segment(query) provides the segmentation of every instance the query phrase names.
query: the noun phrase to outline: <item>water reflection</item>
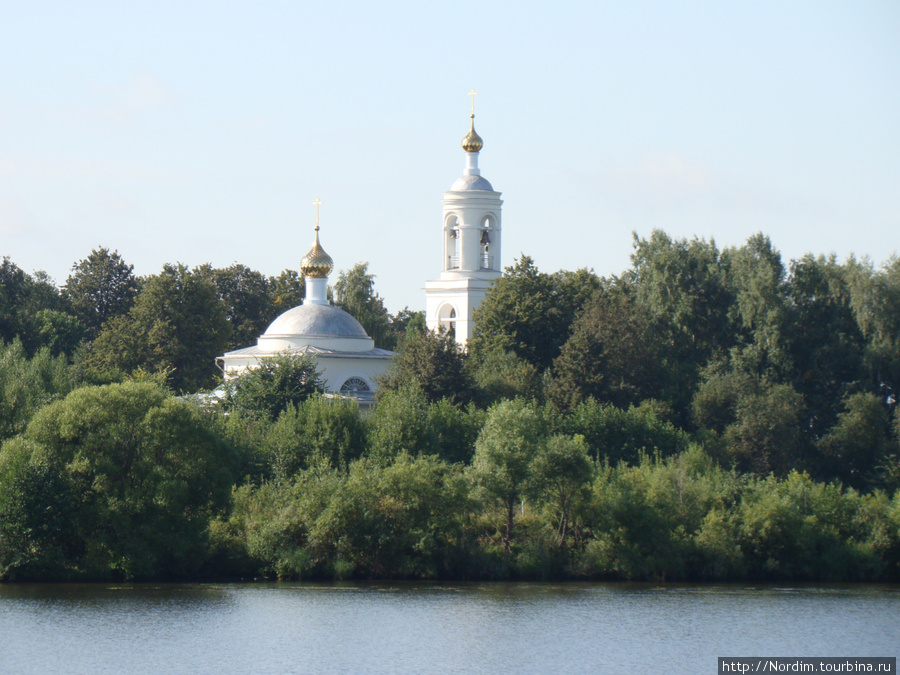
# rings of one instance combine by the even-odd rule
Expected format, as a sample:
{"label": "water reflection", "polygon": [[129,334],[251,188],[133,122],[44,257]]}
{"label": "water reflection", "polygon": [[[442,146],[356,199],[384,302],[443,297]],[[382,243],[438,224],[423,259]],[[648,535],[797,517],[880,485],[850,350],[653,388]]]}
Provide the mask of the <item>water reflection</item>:
{"label": "water reflection", "polygon": [[187,673],[432,672],[617,672],[665,665],[669,672],[714,672],[717,655],[895,656],[900,640],[900,586],[757,587],[618,584],[339,584],[255,583],[229,585],[43,584],[0,586],[1,671],[24,673],[183,672]]}

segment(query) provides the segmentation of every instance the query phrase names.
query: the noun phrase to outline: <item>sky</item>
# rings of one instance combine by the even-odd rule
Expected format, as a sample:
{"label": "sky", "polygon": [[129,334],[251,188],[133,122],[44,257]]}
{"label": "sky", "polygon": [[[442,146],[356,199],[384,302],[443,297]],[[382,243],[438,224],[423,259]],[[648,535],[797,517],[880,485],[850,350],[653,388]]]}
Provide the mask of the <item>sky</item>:
{"label": "sky", "polygon": [[100,245],[116,251],[142,275],[158,273],[166,262],[225,267],[237,262],[268,275],[295,268],[312,243],[318,197],[322,244],[340,270],[365,261],[389,310],[425,308],[424,281],[439,277],[441,262],[441,197],[466,167],[460,141],[468,129],[469,89],[476,89],[476,129],[485,142],[478,165],[504,199],[502,265],[528,254],[543,272],[587,267],[605,277],[630,268],[634,240],[660,228],[673,237],[713,239],[719,247],[740,246],[757,231],[769,235],[786,262],[806,254],[869,257],[878,267],[900,251],[900,4],[895,0],[568,1],[332,2],[191,2],[0,1],[0,252],[26,271],[44,270],[61,285],[75,264]]}

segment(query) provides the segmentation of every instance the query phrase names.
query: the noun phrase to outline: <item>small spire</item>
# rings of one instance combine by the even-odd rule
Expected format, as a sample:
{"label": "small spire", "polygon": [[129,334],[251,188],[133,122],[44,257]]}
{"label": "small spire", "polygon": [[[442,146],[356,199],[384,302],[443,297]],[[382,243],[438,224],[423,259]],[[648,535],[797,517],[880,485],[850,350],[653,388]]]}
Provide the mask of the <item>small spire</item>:
{"label": "small spire", "polygon": [[[312,203],[316,208],[315,230],[316,234],[319,230],[319,206],[323,205],[323,202],[320,201],[318,196],[315,201]],[[318,240],[318,234],[315,235]]]}

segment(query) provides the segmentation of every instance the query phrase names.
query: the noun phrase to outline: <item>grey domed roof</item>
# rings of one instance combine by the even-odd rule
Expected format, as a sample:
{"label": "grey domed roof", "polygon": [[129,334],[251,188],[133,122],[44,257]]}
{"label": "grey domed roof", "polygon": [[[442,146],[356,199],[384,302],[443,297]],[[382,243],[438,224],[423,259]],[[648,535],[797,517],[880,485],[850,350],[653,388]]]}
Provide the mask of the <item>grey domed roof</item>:
{"label": "grey domed roof", "polygon": [[319,338],[330,337],[353,338],[369,338],[361,324],[347,312],[329,305],[307,304],[295,307],[283,313],[271,323],[265,332],[263,337],[296,337]]}
{"label": "grey domed roof", "polygon": [[493,191],[493,187],[486,179],[481,176],[473,175],[463,175],[451,186],[450,191],[466,191],[470,190],[489,191]]}

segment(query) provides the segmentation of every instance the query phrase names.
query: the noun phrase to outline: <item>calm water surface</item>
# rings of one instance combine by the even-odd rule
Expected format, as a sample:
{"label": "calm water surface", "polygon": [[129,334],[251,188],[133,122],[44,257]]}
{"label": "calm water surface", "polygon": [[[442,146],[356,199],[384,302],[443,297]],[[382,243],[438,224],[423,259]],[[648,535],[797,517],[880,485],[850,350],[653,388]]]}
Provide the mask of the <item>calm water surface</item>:
{"label": "calm water surface", "polygon": [[103,585],[0,585],[0,672],[19,673],[546,673],[627,672],[716,673],[716,656],[900,656],[900,586],[782,587],[590,584],[347,584],[255,583],[251,584]]}

